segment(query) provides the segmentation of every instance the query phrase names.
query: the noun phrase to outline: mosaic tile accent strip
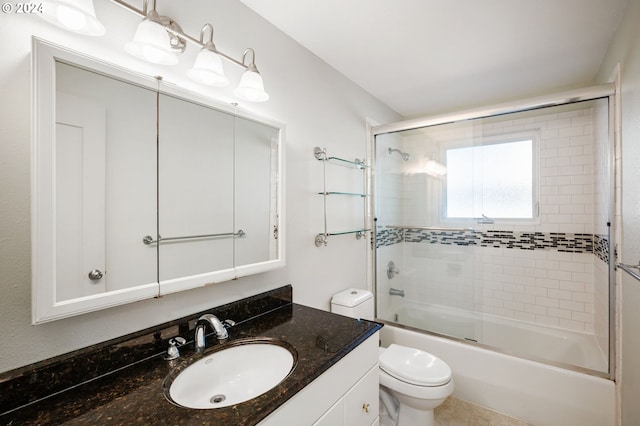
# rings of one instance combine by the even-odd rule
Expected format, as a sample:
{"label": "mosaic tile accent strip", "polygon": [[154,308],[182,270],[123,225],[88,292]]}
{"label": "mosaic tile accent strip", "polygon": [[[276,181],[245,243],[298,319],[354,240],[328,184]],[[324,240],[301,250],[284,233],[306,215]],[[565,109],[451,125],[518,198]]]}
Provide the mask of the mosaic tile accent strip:
{"label": "mosaic tile accent strip", "polygon": [[553,233],[531,232],[519,232],[500,230],[488,230],[484,231],[470,230],[428,230],[417,228],[384,228],[377,231],[377,247],[393,245],[403,241],[408,242],[435,244],[500,248],[530,250],[550,250],[559,252],[578,253],[593,253],[606,263],[609,256],[609,246],[607,237],[603,235],[596,235],[580,233]]}
{"label": "mosaic tile accent strip", "polygon": [[376,248],[387,246],[389,246],[403,242],[405,239],[404,235],[405,231],[404,229],[392,228],[384,228],[376,230]]}
{"label": "mosaic tile accent strip", "polygon": [[518,232],[498,230],[477,231],[473,230],[457,231],[438,231],[410,228],[405,231],[405,242],[423,242],[454,245],[533,250],[553,250],[562,252],[585,253],[593,252],[593,235],[589,234],[555,233],[529,232]]}
{"label": "mosaic tile accent strip", "polygon": [[480,245],[481,241],[481,233],[476,231],[470,230],[461,231],[427,230],[416,228],[406,228],[404,242],[414,242],[434,244],[455,245],[463,246],[476,245]]}
{"label": "mosaic tile accent strip", "polygon": [[607,264],[609,263],[609,259],[610,247],[608,237],[607,235],[594,235],[594,254],[602,261]]}

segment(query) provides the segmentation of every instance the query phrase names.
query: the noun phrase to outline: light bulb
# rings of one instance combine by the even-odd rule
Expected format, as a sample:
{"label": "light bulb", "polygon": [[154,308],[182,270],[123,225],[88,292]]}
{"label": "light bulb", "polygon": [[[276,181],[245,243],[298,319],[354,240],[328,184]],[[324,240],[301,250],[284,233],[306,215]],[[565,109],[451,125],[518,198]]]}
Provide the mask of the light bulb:
{"label": "light bulb", "polygon": [[187,72],[188,76],[195,81],[207,85],[221,87],[226,86],[230,83],[224,74],[221,57],[216,52],[207,48],[204,48],[200,50],[192,68]]}
{"label": "light bulb", "polygon": [[42,2],[42,13],[37,15],[53,24],[70,31],[84,35],[97,36],[102,36],[105,32],[105,28],[96,18],[94,6],[92,0],[46,0]]}
{"label": "light bulb", "polygon": [[71,30],[76,32],[82,28],[86,25],[86,19],[83,13],[75,9],[69,7],[65,5],[60,5],[57,9],[57,18],[62,25],[67,28]]}
{"label": "light bulb", "polygon": [[269,95],[265,92],[261,75],[257,71],[250,68],[243,73],[239,84],[234,93],[240,98],[252,102],[263,102],[269,99]]}
{"label": "light bulb", "polygon": [[178,59],[171,49],[169,35],[164,27],[160,24],[145,18],[138,24],[133,40],[125,45],[125,50],[131,55],[152,63],[167,65],[174,65],[178,63]]}

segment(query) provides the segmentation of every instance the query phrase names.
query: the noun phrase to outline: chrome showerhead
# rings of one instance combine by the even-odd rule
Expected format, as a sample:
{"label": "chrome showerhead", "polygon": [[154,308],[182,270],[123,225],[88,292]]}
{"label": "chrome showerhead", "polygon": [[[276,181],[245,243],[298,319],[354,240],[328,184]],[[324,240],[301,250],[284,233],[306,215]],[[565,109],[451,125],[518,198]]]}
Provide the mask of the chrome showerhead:
{"label": "chrome showerhead", "polygon": [[400,154],[402,158],[405,162],[410,160],[411,157],[410,154],[401,151],[401,150],[389,147],[388,149],[388,153],[391,155],[394,152],[396,152]]}

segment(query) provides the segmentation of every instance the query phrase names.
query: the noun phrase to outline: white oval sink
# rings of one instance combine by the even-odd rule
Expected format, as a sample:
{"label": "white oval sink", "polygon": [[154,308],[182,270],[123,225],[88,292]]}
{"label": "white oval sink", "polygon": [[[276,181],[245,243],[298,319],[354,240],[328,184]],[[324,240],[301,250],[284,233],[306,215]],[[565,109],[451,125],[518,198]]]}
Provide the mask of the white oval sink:
{"label": "white oval sink", "polygon": [[268,391],[280,383],[292,370],[294,363],[294,357],[288,349],[280,345],[262,342],[256,343],[247,343],[228,347],[205,356],[189,366],[177,375],[169,387],[168,392],[170,399],[175,403],[185,407],[199,409],[208,409],[225,407],[247,401]]}

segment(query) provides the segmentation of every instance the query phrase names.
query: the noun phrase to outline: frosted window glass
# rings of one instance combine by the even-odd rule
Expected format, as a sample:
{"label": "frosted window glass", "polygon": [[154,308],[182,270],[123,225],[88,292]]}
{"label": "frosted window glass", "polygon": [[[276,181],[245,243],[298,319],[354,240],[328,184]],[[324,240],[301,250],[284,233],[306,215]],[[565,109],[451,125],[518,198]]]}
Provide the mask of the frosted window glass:
{"label": "frosted window glass", "polygon": [[529,219],[533,217],[533,140],[527,140],[452,149],[447,150],[447,218],[479,218],[484,215],[491,218]]}

